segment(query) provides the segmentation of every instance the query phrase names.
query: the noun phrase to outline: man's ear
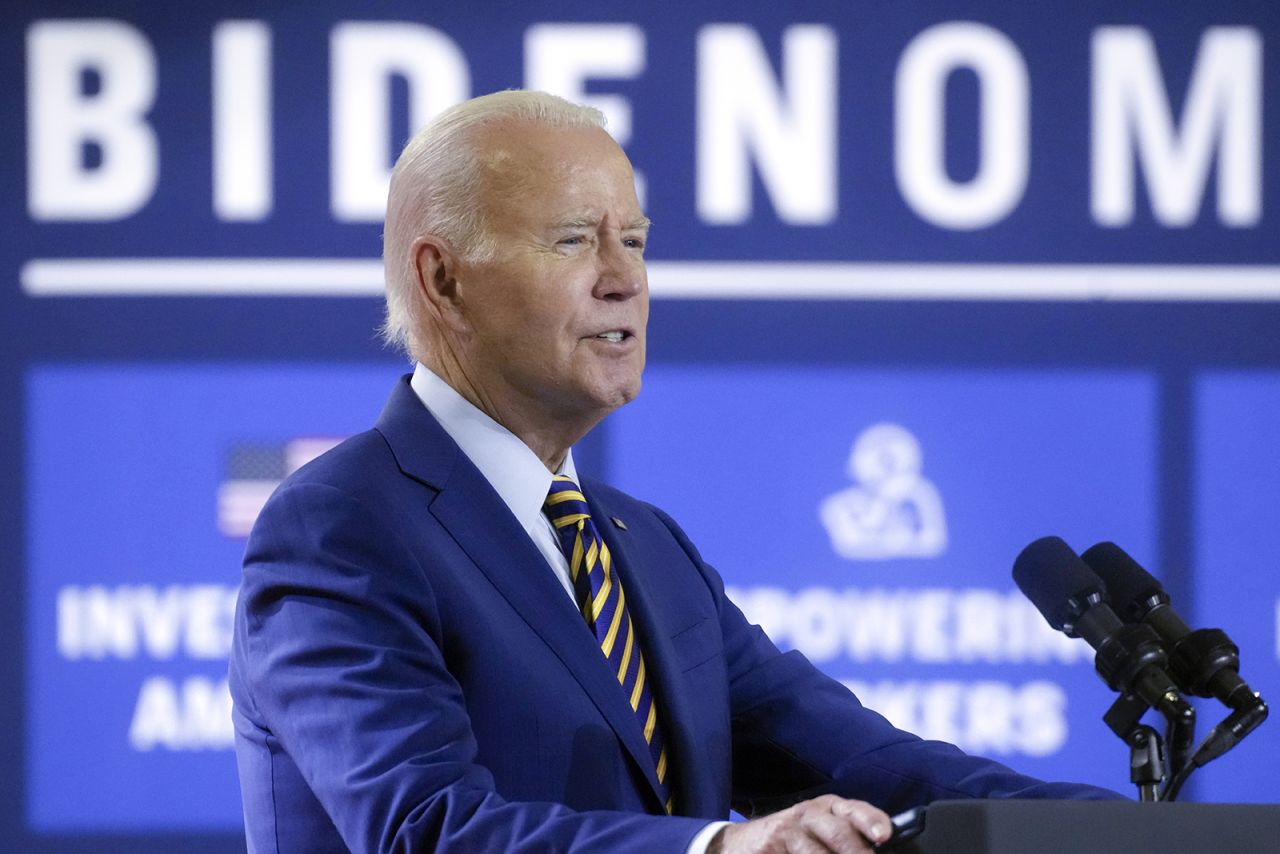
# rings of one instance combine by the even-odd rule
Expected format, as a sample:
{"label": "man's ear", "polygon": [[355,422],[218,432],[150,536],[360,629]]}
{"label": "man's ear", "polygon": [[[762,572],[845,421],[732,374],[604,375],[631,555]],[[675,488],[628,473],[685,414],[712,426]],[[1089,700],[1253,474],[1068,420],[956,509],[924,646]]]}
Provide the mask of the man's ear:
{"label": "man's ear", "polygon": [[417,297],[422,300],[425,313],[444,326],[456,330],[465,325],[461,310],[461,303],[457,280],[458,259],[451,246],[445,240],[433,235],[423,235],[416,240],[411,248],[416,276]]}

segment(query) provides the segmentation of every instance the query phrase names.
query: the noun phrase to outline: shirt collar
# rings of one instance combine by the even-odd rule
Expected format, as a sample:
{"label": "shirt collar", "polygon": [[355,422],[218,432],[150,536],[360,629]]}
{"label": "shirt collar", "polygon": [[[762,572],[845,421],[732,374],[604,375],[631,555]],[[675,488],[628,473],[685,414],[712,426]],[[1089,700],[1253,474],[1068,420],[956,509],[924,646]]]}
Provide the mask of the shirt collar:
{"label": "shirt collar", "polygon": [[[412,390],[495,490],[525,529],[543,524],[542,510],[552,482],[552,475],[537,456],[522,440],[471,403],[435,373],[419,362],[410,381]],[[571,448],[558,472],[578,481]]]}

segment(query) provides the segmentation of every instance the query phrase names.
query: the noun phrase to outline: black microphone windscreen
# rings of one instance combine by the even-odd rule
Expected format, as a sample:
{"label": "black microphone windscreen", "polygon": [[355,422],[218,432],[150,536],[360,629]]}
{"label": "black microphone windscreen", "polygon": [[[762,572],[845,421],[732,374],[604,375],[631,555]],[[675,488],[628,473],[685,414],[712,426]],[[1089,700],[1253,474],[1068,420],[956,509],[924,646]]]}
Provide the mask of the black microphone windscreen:
{"label": "black microphone windscreen", "polygon": [[1156,599],[1167,603],[1168,598],[1160,582],[1113,542],[1102,542],[1091,547],[1081,555],[1082,559],[1103,581],[1107,589],[1112,606],[1122,617],[1131,621],[1140,621],[1151,607],[1151,600]]}
{"label": "black microphone windscreen", "polygon": [[1013,568],[1013,578],[1018,586],[1044,616],[1051,626],[1060,631],[1073,624],[1090,599],[1106,599],[1106,588],[1098,577],[1060,537],[1051,536],[1036,540],[1025,548],[1016,559]]}

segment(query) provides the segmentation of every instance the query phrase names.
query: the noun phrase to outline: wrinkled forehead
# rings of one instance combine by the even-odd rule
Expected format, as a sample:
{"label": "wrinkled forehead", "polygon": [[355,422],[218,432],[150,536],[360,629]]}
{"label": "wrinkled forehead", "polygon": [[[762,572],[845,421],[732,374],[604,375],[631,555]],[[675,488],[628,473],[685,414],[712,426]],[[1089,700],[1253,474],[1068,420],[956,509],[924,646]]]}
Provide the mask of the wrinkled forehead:
{"label": "wrinkled forehead", "polygon": [[540,200],[582,192],[607,194],[633,190],[634,178],[630,163],[623,151],[603,129],[592,127],[558,127],[528,122],[507,121],[482,128],[475,140],[480,194],[487,203],[498,206],[507,205],[532,196]]}

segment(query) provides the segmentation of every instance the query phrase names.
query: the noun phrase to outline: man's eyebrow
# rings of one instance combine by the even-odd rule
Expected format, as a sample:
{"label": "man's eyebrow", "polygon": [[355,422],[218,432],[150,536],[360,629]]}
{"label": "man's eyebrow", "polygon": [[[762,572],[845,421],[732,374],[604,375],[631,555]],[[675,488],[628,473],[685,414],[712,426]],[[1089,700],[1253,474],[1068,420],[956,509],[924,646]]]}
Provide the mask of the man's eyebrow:
{"label": "man's eyebrow", "polygon": [[598,221],[588,217],[575,217],[568,219],[562,220],[555,222],[552,226],[552,230],[559,230],[596,227]]}
{"label": "man's eyebrow", "polygon": [[[596,228],[599,224],[599,219],[591,217],[574,217],[556,222],[551,226],[552,230],[561,230],[583,228]],[[647,231],[651,225],[651,220],[647,217],[643,216],[623,225],[621,230],[628,231],[642,230]]]}

